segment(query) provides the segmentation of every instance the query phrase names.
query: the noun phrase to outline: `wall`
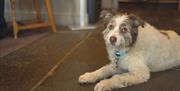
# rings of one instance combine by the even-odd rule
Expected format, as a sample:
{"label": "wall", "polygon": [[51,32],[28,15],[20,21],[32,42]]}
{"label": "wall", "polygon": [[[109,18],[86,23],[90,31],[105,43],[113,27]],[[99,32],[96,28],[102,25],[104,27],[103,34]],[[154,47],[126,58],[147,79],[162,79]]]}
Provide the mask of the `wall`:
{"label": "wall", "polygon": [[[136,2],[136,1],[143,1],[143,0],[102,0],[102,8],[117,8],[118,7],[118,3],[117,3],[118,1],[122,1],[122,2]],[[155,2],[157,1],[161,3],[177,3],[178,2],[178,0],[147,0],[148,2]],[[180,8],[180,5],[179,5],[179,8]],[[145,1],[145,0],[144,0]]]}
{"label": "wall", "polygon": [[[51,0],[53,5],[53,13],[55,17],[55,20],[58,25],[70,25],[79,24],[79,1],[81,0]],[[16,0],[17,2],[17,18],[18,20],[25,19],[33,19],[35,18],[34,15],[35,14],[33,8],[33,3],[32,5],[33,1],[32,3],[33,0]],[[6,21],[11,21],[11,16],[10,11],[11,13],[10,4],[10,0],[5,0],[5,15]],[[41,12],[45,20],[47,20],[46,14],[44,6],[43,0],[39,0],[40,2],[40,4],[42,12]]]}
{"label": "wall", "polygon": [[102,8],[112,8],[112,0],[102,0]]}

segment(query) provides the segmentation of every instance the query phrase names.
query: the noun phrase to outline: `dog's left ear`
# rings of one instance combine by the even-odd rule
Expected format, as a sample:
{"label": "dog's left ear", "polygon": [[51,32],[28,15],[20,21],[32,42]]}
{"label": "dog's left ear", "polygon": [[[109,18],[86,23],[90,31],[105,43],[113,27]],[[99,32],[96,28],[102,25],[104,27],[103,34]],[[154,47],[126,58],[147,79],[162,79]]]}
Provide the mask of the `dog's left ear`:
{"label": "dog's left ear", "polygon": [[135,15],[131,14],[129,15],[128,15],[130,20],[132,20],[133,27],[138,28],[136,27],[142,26],[140,27],[144,27],[145,23],[144,20],[141,19]]}

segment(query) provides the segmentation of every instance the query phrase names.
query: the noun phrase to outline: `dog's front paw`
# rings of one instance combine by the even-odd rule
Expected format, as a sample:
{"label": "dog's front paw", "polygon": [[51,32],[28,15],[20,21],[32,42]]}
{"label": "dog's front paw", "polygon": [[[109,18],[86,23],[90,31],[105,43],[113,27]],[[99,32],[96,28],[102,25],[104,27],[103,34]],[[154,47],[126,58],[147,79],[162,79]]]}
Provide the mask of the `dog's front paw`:
{"label": "dog's front paw", "polygon": [[87,73],[84,74],[79,77],[79,83],[83,84],[86,83],[95,83],[97,80],[97,78],[95,74],[87,72]]}
{"label": "dog's front paw", "polygon": [[94,91],[111,91],[113,88],[112,84],[114,84],[110,82],[112,81],[107,80],[103,80],[101,81],[95,86]]}

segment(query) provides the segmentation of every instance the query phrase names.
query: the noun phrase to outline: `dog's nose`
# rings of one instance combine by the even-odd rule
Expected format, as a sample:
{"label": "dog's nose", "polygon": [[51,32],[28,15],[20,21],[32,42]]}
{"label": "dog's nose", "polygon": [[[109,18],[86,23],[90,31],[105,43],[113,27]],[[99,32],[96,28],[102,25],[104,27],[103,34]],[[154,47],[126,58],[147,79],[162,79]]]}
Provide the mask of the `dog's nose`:
{"label": "dog's nose", "polygon": [[112,44],[116,43],[117,39],[115,36],[111,36],[110,39],[110,43]]}

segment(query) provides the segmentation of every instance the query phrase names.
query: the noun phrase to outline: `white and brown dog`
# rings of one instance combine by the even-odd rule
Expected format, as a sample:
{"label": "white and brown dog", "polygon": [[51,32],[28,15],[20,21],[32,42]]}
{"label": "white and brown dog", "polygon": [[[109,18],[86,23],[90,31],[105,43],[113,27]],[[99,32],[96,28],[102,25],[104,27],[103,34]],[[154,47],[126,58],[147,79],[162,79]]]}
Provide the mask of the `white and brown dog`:
{"label": "white and brown dog", "polygon": [[82,74],[79,78],[79,83],[94,83],[98,81],[101,81],[99,82],[98,82],[94,89],[96,91],[103,91],[112,90],[112,89],[125,87],[137,84],[147,82],[150,77],[150,73],[152,72],[163,71],[180,65],[180,36],[174,32],[172,31],[161,31],[154,27],[148,23],[133,15],[121,14],[117,14],[111,18],[106,28],[103,32],[104,38],[106,44],[108,55],[109,53],[110,64],[107,65],[93,72],[88,72],[83,75]]}

